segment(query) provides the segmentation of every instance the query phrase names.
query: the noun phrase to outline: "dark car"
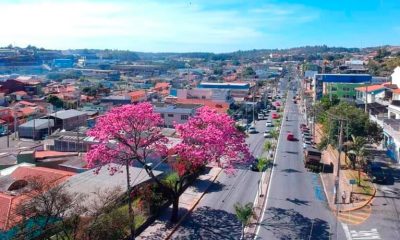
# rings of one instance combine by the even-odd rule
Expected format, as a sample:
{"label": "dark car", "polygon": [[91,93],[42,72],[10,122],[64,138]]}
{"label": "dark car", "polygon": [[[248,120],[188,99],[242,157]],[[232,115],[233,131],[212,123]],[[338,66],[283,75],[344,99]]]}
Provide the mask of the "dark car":
{"label": "dark car", "polygon": [[373,163],[368,164],[367,169],[367,173],[373,183],[386,183],[386,182],[388,178],[387,174],[384,171],[381,166],[377,165],[378,164],[371,162]]}

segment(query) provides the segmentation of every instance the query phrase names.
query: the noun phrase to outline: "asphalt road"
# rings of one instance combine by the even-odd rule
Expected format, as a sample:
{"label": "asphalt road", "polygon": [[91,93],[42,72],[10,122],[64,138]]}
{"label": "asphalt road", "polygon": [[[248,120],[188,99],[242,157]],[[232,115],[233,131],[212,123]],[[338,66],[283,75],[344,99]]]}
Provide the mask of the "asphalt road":
{"label": "asphalt road", "polygon": [[[194,211],[186,219],[172,237],[172,239],[205,239],[209,240],[232,239],[240,239],[241,233],[241,226],[235,215],[234,206],[235,203],[245,204],[254,202],[257,192],[259,180],[261,179],[261,173],[250,171],[247,166],[238,169],[234,175],[228,175],[223,172],[219,175],[215,183],[209,189]],[[264,140],[263,133],[266,128],[265,124],[267,120],[256,121],[256,128],[258,133],[254,134],[250,134],[246,141],[253,156],[258,157],[262,155]],[[287,82],[283,80],[280,86],[281,93],[285,91]],[[271,120],[271,113],[268,118]]]}
{"label": "asphalt road", "polygon": [[[236,217],[233,205],[238,202],[244,204],[249,202],[253,203],[257,192],[258,182],[261,177],[261,173],[248,170],[248,166],[239,168],[234,175],[228,175],[223,172],[219,175],[215,183],[209,189],[194,211],[186,219],[177,231],[172,237],[172,239],[233,239],[239,239],[241,234],[241,226]],[[264,141],[263,132],[265,128],[266,119],[256,123],[257,134],[250,134],[247,140],[249,144],[250,150],[254,156],[261,156]]]}
{"label": "asphalt road", "polygon": [[376,184],[377,190],[376,196],[372,202],[372,213],[366,221],[358,225],[346,225],[345,228],[347,231],[347,240],[360,239],[360,235],[364,239],[376,239],[395,240],[400,239],[400,167],[392,169],[391,174],[393,177],[392,181],[389,181],[385,184]]}
{"label": "asphalt road", "polygon": [[[299,121],[301,118],[297,106],[292,102],[293,93],[289,90],[286,108],[286,113],[289,120],[283,123],[278,145],[276,160],[273,168],[269,187],[267,195],[267,201],[262,220],[255,239],[345,239],[344,231],[339,223],[336,229],[336,219],[328,208],[326,200],[318,174],[309,172],[304,168],[302,151],[301,134],[299,128]],[[300,141],[287,141],[286,136],[289,131],[293,133]]]}

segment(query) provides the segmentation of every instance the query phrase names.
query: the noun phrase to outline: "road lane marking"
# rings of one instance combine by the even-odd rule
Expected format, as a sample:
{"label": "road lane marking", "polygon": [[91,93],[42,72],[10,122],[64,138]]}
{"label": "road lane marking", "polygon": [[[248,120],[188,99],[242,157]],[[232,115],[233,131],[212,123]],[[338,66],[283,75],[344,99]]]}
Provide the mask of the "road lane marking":
{"label": "road lane marking", "polygon": [[[282,130],[283,128],[281,124],[279,135],[277,144],[277,148],[275,150],[274,159],[271,171],[270,180],[269,178],[268,188],[264,205],[262,210],[262,214],[260,220],[262,222],[264,218],[265,213],[268,203],[269,195],[271,187],[272,181],[275,171],[275,165],[277,157],[280,147],[280,141],[283,136],[282,135]],[[284,117],[287,115],[287,111],[286,111],[289,101],[287,101],[288,97],[289,96],[287,96],[283,113]],[[257,227],[256,233],[254,239],[257,239],[261,226],[261,224],[260,223]]]}
{"label": "road lane marking", "polygon": [[342,226],[344,230],[345,234],[347,240],[378,240],[382,239],[377,229],[375,228],[373,228],[369,230],[362,230],[358,231],[354,230],[350,230],[348,225],[343,223],[342,222]]}

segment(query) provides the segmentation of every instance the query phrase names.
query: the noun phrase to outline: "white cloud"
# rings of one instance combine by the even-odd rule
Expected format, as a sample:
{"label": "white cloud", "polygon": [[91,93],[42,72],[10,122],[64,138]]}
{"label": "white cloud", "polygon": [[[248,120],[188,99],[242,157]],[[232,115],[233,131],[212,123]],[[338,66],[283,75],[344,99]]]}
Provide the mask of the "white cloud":
{"label": "white cloud", "polygon": [[1,13],[0,20],[0,45],[13,44],[23,46],[30,44],[52,48],[114,48],[147,51],[190,51],[190,44],[192,50],[213,51],[230,51],[239,48],[255,48],[255,44],[268,41],[272,36],[271,32],[287,25],[299,24],[313,20],[318,17],[317,13],[299,5],[287,5],[269,4],[257,9],[242,9],[228,8],[219,10],[209,9],[197,2],[192,4],[185,3],[161,1],[102,1],[98,2],[88,1],[55,1],[45,0],[40,2],[34,1],[24,1],[17,3],[0,4]]}

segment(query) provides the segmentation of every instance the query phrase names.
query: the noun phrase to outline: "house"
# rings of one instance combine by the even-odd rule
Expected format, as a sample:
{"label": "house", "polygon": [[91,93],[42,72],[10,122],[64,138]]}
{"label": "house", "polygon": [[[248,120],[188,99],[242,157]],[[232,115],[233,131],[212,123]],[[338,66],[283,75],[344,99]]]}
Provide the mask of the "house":
{"label": "house", "polygon": [[14,231],[10,231],[15,225],[19,224],[22,220],[16,213],[17,206],[22,202],[29,201],[29,197],[21,193],[24,191],[29,190],[29,179],[35,178],[39,178],[49,185],[56,185],[64,182],[69,178],[74,175],[74,173],[58,170],[40,167],[26,166],[18,166],[17,168],[13,168],[12,171],[1,171],[4,172],[9,172],[9,174],[4,176],[0,176],[0,239],[11,239],[12,235]]}
{"label": "house", "polygon": [[[96,174],[92,171],[86,171],[82,173],[76,174],[71,177],[65,182],[67,187],[67,191],[74,194],[84,194],[87,196],[82,204],[87,206],[97,200],[98,195],[95,195],[96,191],[101,191],[113,189],[117,188],[122,189],[121,195],[125,193],[126,187],[126,171],[124,166],[112,163],[108,167],[104,167],[99,170]],[[136,188],[147,182],[151,181],[151,179],[142,167],[134,167],[130,166],[129,171],[132,181],[132,187]],[[116,168],[120,170],[111,175],[110,176],[109,168]],[[153,172],[156,177],[160,177],[163,172],[154,170]]]}
{"label": "house", "polygon": [[222,102],[216,102],[211,100],[203,99],[183,99],[177,98],[176,101],[177,104],[193,104],[197,105],[206,106],[210,108],[215,110],[220,113],[227,113],[227,112],[229,108],[230,104]]}
{"label": "house", "polygon": [[385,84],[379,84],[377,85],[367,85],[355,88],[356,94],[356,103],[363,103],[363,105],[367,99],[367,103],[373,103],[377,100],[380,99],[384,100],[386,88]]}
{"label": "house", "polygon": [[96,143],[93,138],[86,135],[86,129],[80,128],[76,131],[59,131],[52,134],[49,138],[46,143],[46,149],[49,150],[63,152],[86,152],[90,149],[91,145]]}
{"label": "house", "polygon": [[194,88],[190,89],[177,89],[176,96],[180,99],[203,99],[210,100],[216,102],[229,102],[232,100],[231,95],[231,90],[227,89],[211,89],[197,88]]}
{"label": "house", "polygon": [[21,138],[26,138],[36,140],[41,140],[43,139],[50,134],[51,129],[54,127],[54,120],[52,119],[34,119],[29,121],[18,126],[18,136]]}
{"label": "house", "polygon": [[196,109],[200,107],[201,107],[201,105],[195,104],[179,104],[159,103],[154,103],[154,110],[157,114],[158,112],[164,120],[164,127],[171,128],[173,128],[175,124],[181,124],[187,122],[187,121],[191,115],[192,116],[196,113]]}
{"label": "house", "polygon": [[132,100],[132,98],[130,96],[126,95],[110,95],[112,96],[103,97],[100,99],[101,103],[110,103],[115,106],[129,104],[131,104]]}
{"label": "house", "polygon": [[56,112],[45,117],[43,118],[49,118],[54,120],[54,127],[57,129],[73,130],[74,129],[81,126],[86,126],[87,116],[85,112],[72,109],[68,110],[64,110]]}
{"label": "house", "polygon": [[130,96],[131,100],[132,103],[136,103],[141,102],[146,100],[146,91],[142,90],[135,90],[137,91],[130,92],[126,95]]}

